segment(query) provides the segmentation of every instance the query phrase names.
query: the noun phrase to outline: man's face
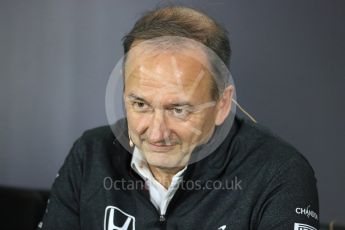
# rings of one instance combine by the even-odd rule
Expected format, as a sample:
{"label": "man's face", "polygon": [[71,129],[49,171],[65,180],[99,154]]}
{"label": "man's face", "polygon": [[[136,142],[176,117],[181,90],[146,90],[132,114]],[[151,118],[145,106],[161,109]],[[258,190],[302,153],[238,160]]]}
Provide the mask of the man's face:
{"label": "man's face", "polygon": [[[145,52],[145,47],[139,46],[133,49],[127,59],[125,70],[125,86],[124,97],[128,123],[129,134],[133,142],[136,146],[142,152],[144,157],[150,165],[160,168],[170,169],[183,167],[187,164],[191,153],[195,147],[207,141],[213,133],[217,111],[216,102],[212,99],[211,94],[212,78],[206,67],[207,63],[202,52],[186,51]],[[192,57],[198,55],[198,61]]]}

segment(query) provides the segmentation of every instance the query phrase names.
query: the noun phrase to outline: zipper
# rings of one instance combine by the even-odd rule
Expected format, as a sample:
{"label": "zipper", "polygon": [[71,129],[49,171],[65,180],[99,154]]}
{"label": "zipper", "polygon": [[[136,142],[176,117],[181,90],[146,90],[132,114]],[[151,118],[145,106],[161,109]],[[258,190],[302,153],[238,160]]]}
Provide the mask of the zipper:
{"label": "zipper", "polygon": [[[143,190],[136,190],[137,193],[139,193],[142,199],[146,203],[147,203],[150,209],[153,209],[156,214],[158,221],[161,226],[161,229],[166,229],[166,214],[160,213],[157,209],[153,204],[149,198],[141,191]],[[138,179],[144,182],[145,184],[145,182],[134,170],[130,169],[132,173],[136,174],[134,175],[129,176],[134,180],[138,180]]]}

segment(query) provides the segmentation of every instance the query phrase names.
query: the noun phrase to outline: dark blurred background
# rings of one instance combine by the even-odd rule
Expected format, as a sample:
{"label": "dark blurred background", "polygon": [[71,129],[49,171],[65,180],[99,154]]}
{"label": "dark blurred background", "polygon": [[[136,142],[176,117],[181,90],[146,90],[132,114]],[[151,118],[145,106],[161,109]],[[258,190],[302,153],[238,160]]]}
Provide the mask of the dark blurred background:
{"label": "dark blurred background", "polygon": [[[29,1],[11,0],[0,0],[0,185],[41,189],[49,189],[74,140],[79,137],[84,130],[107,123],[105,112],[105,90],[108,78],[115,64],[122,55],[121,38],[132,26],[135,21],[142,13],[167,2],[150,0],[83,0],[33,0]],[[244,0],[185,0],[181,1],[167,1],[171,3],[180,3],[203,10],[222,24],[229,30],[233,52],[231,68],[237,89],[237,99],[257,120],[294,145],[306,156],[316,173],[320,198],[321,221],[326,222],[334,219],[345,222],[345,45],[345,0],[289,0],[285,1],[269,0],[254,1]]]}

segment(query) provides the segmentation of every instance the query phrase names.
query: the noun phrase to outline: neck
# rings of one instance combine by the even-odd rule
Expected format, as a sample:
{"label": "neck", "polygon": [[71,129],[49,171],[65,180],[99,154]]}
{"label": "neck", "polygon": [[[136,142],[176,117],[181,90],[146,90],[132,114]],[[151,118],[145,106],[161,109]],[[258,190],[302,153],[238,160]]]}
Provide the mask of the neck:
{"label": "neck", "polygon": [[167,189],[168,189],[171,183],[173,176],[177,174],[179,171],[183,169],[183,167],[169,168],[160,168],[155,166],[149,165],[149,167],[155,179],[162,185]]}

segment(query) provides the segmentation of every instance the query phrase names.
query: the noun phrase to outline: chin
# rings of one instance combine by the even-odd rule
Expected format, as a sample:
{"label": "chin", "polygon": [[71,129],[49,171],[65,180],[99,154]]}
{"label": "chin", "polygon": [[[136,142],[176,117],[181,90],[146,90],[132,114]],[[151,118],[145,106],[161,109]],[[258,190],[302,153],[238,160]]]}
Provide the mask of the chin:
{"label": "chin", "polygon": [[146,155],[145,156],[148,164],[158,168],[164,168],[169,169],[171,168],[182,167],[181,162],[182,160],[179,158],[177,159],[171,156],[167,156],[168,153],[163,153],[165,154],[153,152],[148,152],[144,154]]}

